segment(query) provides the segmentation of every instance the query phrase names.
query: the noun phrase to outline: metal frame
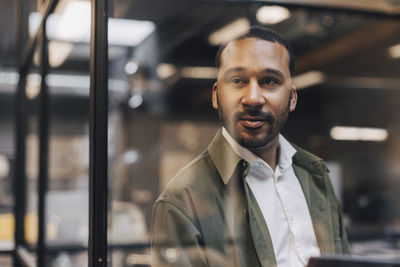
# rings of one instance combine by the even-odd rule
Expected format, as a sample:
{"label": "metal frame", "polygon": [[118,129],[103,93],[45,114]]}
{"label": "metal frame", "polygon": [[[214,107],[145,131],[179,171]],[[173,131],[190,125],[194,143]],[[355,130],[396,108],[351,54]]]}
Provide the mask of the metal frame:
{"label": "metal frame", "polygon": [[[15,224],[15,231],[14,235],[15,243],[15,247],[21,246],[26,244],[25,239],[24,219],[26,211],[26,193],[25,160],[26,152],[25,148],[26,126],[26,115],[25,94],[26,76],[20,76],[16,96],[16,106],[15,104],[16,112],[16,158],[15,167],[14,192],[15,204],[14,208]],[[16,252],[14,254],[14,264],[19,267]]]}
{"label": "metal frame", "polygon": [[48,41],[46,35],[46,22],[41,29],[40,48],[40,64],[41,86],[39,98],[39,166],[38,189],[38,233],[37,256],[37,266],[43,267],[47,266],[46,260],[47,256],[46,241],[46,196],[49,178],[48,173],[48,154],[49,132],[49,96],[48,87],[46,83],[46,77],[49,71],[48,52]]}
{"label": "metal frame", "polygon": [[[23,38],[27,36],[27,14],[24,0],[17,0],[17,37],[18,51],[23,51],[17,59],[20,78],[16,98],[16,176],[14,184],[15,204],[15,238],[16,248],[14,252],[14,266],[21,266],[26,265],[18,254],[17,249],[26,248],[24,225],[24,219],[26,211],[26,184],[25,167],[26,145],[25,141],[26,135],[26,101],[25,90],[27,73],[32,63],[35,48],[40,44],[41,54],[40,73],[41,77],[40,110],[40,137],[38,203],[39,222],[38,231],[37,266],[45,267],[47,250],[45,229],[46,221],[46,210],[45,199],[48,183],[48,141],[49,137],[48,100],[49,96],[45,79],[49,69],[48,58],[48,41],[46,37],[46,20],[56,7],[58,0],[49,0],[43,3],[44,7],[41,21],[38,32],[26,42]],[[108,188],[108,162],[107,143],[108,107],[108,62],[107,17],[107,0],[92,0],[92,28],[90,66],[91,71],[90,102],[90,124],[89,205],[89,266],[107,266],[107,218],[108,204],[107,200]]]}
{"label": "metal frame", "polygon": [[[15,231],[14,236],[15,248],[13,252],[14,264],[17,267],[22,266],[17,255],[17,247],[25,245],[25,241],[24,218],[26,210],[26,185],[25,168],[26,164],[25,160],[26,152],[25,148],[26,126],[26,111],[25,98],[26,76],[24,72],[20,71],[18,86],[16,91],[15,116],[15,122],[16,120],[15,129],[16,134],[15,143],[16,150],[15,169],[15,178],[13,183],[15,203],[14,207],[15,225]],[[24,40],[27,35],[27,26],[28,24],[26,8],[24,4],[24,0],[18,0],[16,6],[17,43],[17,51],[22,51]],[[20,62],[23,54],[17,54],[16,62]]]}
{"label": "metal frame", "polygon": [[89,102],[90,110],[90,128],[89,133],[90,137],[89,164],[89,267],[95,266],[98,267],[103,266],[107,266],[107,231],[108,191],[108,96],[108,33],[107,0],[91,0],[92,5],[91,12],[91,19],[92,25],[90,47],[90,98]]}
{"label": "metal frame", "polygon": [[40,109],[39,118],[40,122],[39,139],[40,137],[39,170],[38,203],[39,222],[38,229],[37,266],[46,267],[46,261],[45,228],[46,223],[45,208],[45,194],[47,189],[48,177],[48,105],[48,93],[45,80],[48,70],[48,41],[46,37],[46,21],[48,17],[54,10],[59,0],[50,0],[42,3],[43,9],[42,20],[38,31],[34,37],[30,37],[25,47],[24,44],[27,37],[28,16],[24,0],[18,0],[17,5],[17,46],[22,53],[17,55],[18,68],[20,76],[16,95],[16,150],[15,179],[14,183],[15,205],[14,209],[15,215],[15,239],[14,262],[14,266],[32,266],[32,263],[25,262],[25,258],[20,256],[18,251],[26,247],[24,223],[26,210],[26,178],[25,174],[26,160],[26,130],[27,125],[26,114],[26,97],[25,92],[27,72],[32,63],[34,51],[40,40],[41,56],[40,72],[41,76]]}

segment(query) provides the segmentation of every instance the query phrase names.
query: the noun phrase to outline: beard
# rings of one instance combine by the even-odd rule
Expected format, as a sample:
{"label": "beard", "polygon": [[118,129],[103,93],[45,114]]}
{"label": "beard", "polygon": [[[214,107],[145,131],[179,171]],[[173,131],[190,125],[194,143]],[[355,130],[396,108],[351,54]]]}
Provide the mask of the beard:
{"label": "beard", "polygon": [[[224,112],[220,104],[219,98],[217,94],[218,111],[219,117],[222,123],[234,140],[244,147],[248,149],[252,150],[264,147],[271,143],[271,141],[275,139],[283,128],[288,118],[290,111],[290,104],[292,97],[292,92],[290,92],[289,99],[288,103],[284,110],[279,113],[276,117],[270,112],[266,112],[262,111],[258,108],[248,108],[241,112],[237,112],[233,114],[231,123],[229,123],[230,120],[229,115]],[[257,117],[265,121],[265,123],[269,123],[269,127],[266,131],[259,134],[252,134],[252,130],[248,130],[247,132],[242,132],[238,130],[237,125],[240,120],[247,116]]]}

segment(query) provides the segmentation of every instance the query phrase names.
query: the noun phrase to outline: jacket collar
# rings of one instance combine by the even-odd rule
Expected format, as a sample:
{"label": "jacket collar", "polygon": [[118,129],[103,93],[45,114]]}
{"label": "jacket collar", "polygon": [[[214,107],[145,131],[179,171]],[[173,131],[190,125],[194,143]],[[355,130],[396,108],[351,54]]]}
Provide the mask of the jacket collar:
{"label": "jacket collar", "polygon": [[322,176],[328,171],[324,162],[322,159],[304,150],[296,145],[292,144],[293,146],[296,150],[296,152],[293,158],[293,163],[302,167],[311,173],[317,176]]}
{"label": "jacket collar", "polygon": [[227,184],[233,175],[238,165],[241,161],[245,164],[247,164],[242,158],[235,153],[230,145],[222,135],[222,130],[220,129],[217,133],[213,140],[208,147],[208,152],[217,169],[220,176],[224,183]]}
{"label": "jacket collar", "polygon": [[[235,153],[251,165],[259,165],[256,163],[266,164],[270,169],[270,166],[265,161],[255,154],[246,148],[242,146],[234,140],[224,127],[222,127],[222,134],[226,140],[230,145]],[[278,164],[281,169],[286,169],[292,165],[292,158],[296,152],[296,150],[280,133],[278,138],[279,142],[278,149],[280,149]]]}
{"label": "jacket collar", "polygon": [[[224,137],[221,128],[217,133],[213,140],[208,147],[208,151],[212,160],[213,161],[224,184],[228,183],[235,171],[239,163],[243,164],[244,170],[248,169],[248,163],[235,153],[231,146]],[[327,171],[327,169],[322,159],[304,150],[296,145],[290,144],[297,150],[293,157],[293,163],[305,169],[317,177],[323,177]]]}

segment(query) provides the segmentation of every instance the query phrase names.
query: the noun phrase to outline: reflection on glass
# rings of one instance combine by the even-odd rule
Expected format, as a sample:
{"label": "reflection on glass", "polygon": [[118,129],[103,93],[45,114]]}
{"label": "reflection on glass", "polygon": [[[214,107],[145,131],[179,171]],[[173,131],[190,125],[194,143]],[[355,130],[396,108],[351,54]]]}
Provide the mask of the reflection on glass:
{"label": "reflection on glass", "polygon": [[[47,258],[49,266],[84,267],[89,263],[87,255],[89,210],[88,181],[89,149],[89,138],[88,134],[89,122],[88,98],[90,81],[89,74],[89,63],[90,1],[63,0],[58,3],[55,12],[48,17],[47,24],[47,33],[49,40],[49,59],[50,69],[46,78],[49,94],[48,112],[49,120],[48,161],[48,186],[46,194],[46,243],[49,252]],[[39,138],[37,133],[39,128],[37,115],[31,115],[29,124],[32,130],[28,131],[27,142],[27,175],[29,183],[28,188],[30,195],[28,199],[27,224],[27,240],[32,243],[36,243],[38,233],[37,204],[38,200],[37,193],[38,158]],[[28,75],[27,86],[27,96],[30,102],[37,103],[41,80],[39,75]],[[31,13],[30,19],[32,28],[37,25],[38,19],[36,13]],[[39,67],[38,52],[34,59],[35,67]]]}
{"label": "reflection on glass", "polygon": [[88,257],[87,252],[76,252],[78,253],[71,252],[71,253],[63,251],[61,251],[55,255],[51,255],[49,258],[49,266],[60,267],[84,267],[88,266],[87,261],[88,263]]}
{"label": "reflection on glass", "polygon": [[12,263],[13,265],[13,260],[11,256],[2,256],[4,255],[0,256],[0,265],[5,267],[9,267],[13,266]]}
{"label": "reflection on glass", "polygon": [[[270,265],[287,266],[306,266],[309,258],[327,254],[349,254],[349,246],[345,232],[339,202],[335,196],[325,163],[317,157],[291,144],[280,134],[290,113],[296,109],[297,93],[292,82],[294,74],[294,55],[289,43],[275,32],[263,27],[253,27],[220,48],[216,58],[218,77],[212,91],[212,105],[218,112],[223,128],[219,130],[205,152],[185,166],[166,186],[154,205],[151,236],[153,266],[186,266],[190,265],[209,266],[231,265],[248,266]],[[190,138],[190,124],[186,136],[188,147],[196,148],[196,141]]]}
{"label": "reflection on glass", "polygon": [[27,79],[25,91],[26,92],[28,116],[27,119],[27,134],[25,139],[26,147],[26,171],[27,187],[26,212],[24,225],[25,229],[25,238],[27,243],[33,246],[37,245],[38,235],[38,223],[37,194],[39,157],[39,111],[37,103],[38,103],[38,96],[40,92],[40,85],[41,79],[39,73],[32,72],[27,75]]}
{"label": "reflection on glass", "polygon": [[[198,155],[205,151],[221,125],[211,103],[212,88],[217,76],[214,60],[219,44],[240,34],[251,24],[267,24],[290,41],[295,51],[297,68],[293,79],[298,91],[298,106],[283,131],[285,137],[326,160],[332,187],[343,210],[342,219],[352,246],[352,254],[378,258],[396,259],[400,254],[397,246],[399,223],[399,169],[398,142],[400,118],[395,111],[400,103],[398,93],[398,63],[396,50],[400,40],[397,35],[400,25],[398,21],[373,16],[327,9],[289,8],[265,6],[260,4],[193,2],[166,0],[122,5],[114,4],[113,17],[126,20],[143,20],[153,22],[155,28],[136,44],[109,43],[109,75],[115,86],[110,86],[109,131],[109,169],[110,173],[109,218],[109,243],[115,246],[111,256],[112,266],[150,265],[149,238],[151,231],[152,204],[178,171]],[[182,250],[167,246],[160,253],[170,265],[182,258]],[[205,214],[213,212],[215,204],[207,208],[208,198],[191,199]],[[229,261],[216,250],[206,247],[206,253],[226,265]],[[183,234],[187,228],[177,227],[177,237],[190,239]],[[314,205],[319,209],[324,209],[326,204],[316,201]],[[109,27],[110,36],[118,35],[118,30]],[[231,219],[229,223],[241,225],[247,222]],[[216,227],[216,236],[224,231],[223,227]],[[238,208],[236,215],[240,217],[244,211]],[[365,129],[380,131],[365,133]],[[342,129],[353,129],[350,134]],[[206,183],[198,183],[200,189]],[[250,187],[252,194],[257,190]],[[196,249],[189,249],[192,254]]]}
{"label": "reflection on glass", "polygon": [[[1,209],[0,218],[0,250],[9,250],[13,249],[14,245],[14,217],[12,213],[13,204],[12,191],[11,167],[12,159],[8,157],[3,154],[0,154],[0,205]],[[2,152],[5,153],[4,149]]]}

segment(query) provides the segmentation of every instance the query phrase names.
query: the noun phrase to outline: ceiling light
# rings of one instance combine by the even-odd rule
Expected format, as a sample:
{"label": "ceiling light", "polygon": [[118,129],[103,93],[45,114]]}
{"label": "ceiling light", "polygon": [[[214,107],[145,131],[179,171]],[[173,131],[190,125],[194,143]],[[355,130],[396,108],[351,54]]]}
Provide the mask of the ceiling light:
{"label": "ceiling light", "polygon": [[150,21],[143,21],[135,20],[121,19],[109,18],[108,25],[108,39],[110,45],[131,46],[137,46],[149,36],[155,29],[155,24]]}
{"label": "ceiling light", "polygon": [[157,74],[160,79],[167,79],[172,76],[176,74],[176,68],[174,65],[165,63],[162,63],[157,66],[156,71]]}
{"label": "ceiling light", "polygon": [[[58,14],[55,13],[50,15],[47,20],[47,36],[49,40],[54,40],[75,43],[89,43],[90,39],[90,2],[84,1],[69,1],[62,13]],[[108,20],[108,42],[110,45],[129,46],[137,46],[155,30],[155,24],[150,21],[145,21],[110,18]],[[39,12],[32,12],[29,16],[29,32],[30,36],[34,36],[39,28],[42,17]]]}
{"label": "ceiling light", "polygon": [[54,68],[62,65],[68,57],[71,52],[73,48],[73,44],[68,42],[50,41],[49,44],[49,62],[50,66]]}
{"label": "ceiling light", "polygon": [[137,108],[142,105],[143,101],[143,99],[142,95],[138,94],[134,94],[136,95],[131,96],[128,101],[128,103],[129,107],[133,109]]}
{"label": "ceiling light", "polygon": [[211,67],[183,67],[181,70],[181,74],[183,78],[202,79],[216,79],[218,74],[217,68]]}
{"label": "ceiling light", "polygon": [[396,45],[395,45],[389,48],[389,55],[393,58],[400,58],[400,44]]}
{"label": "ceiling light", "polygon": [[[56,27],[49,27],[49,30],[54,30],[54,32],[49,32],[49,39],[52,35],[53,39],[74,42],[89,42],[90,38],[90,26],[91,3],[88,1],[69,1],[65,8],[59,16],[58,21],[54,21]],[[53,21],[49,21],[49,25],[53,23]]]}
{"label": "ceiling light", "polygon": [[326,78],[324,73],[319,71],[312,71],[296,76],[293,78],[293,82],[298,90],[304,89],[325,82]]}
{"label": "ceiling light", "polygon": [[[89,91],[80,89],[89,89],[90,85],[90,76],[86,75],[79,75],[57,74],[50,74],[46,76],[46,82],[49,87],[65,88],[69,89],[67,91],[63,90],[55,90],[50,93],[55,94],[62,94],[66,92],[76,94],[89,95]],[[41,84],[41,76],[38,74],[29,74],[27,77],[27,91],[26,93],[29,98],[34,98],[39,93]],[[0,72],[0,85],[17,85],[19,78],[19,73],[11,71],[9,72]],[[109,79],[109,89],[113,91],[123,92],[124,93],[128,91],[129,87],[129,83],[125,80],[113,79]]]}
{"label": "ceiling light", "polygon": [[125,71],[128,75],[132,75],[132,74],[136,73],[139,67],[139,66],[135,61],[131,60],[132,61],[128,61],[125,66]]}
{"label": "ceiling light", "polygon": [[86,89],[90,87],[90,77],[87,75],[77,75],[57,74],[51,74],[46,76],[46,81],[48,86],[51,87],[58,87],[77,88]]}
{"label": "ceiling light", "polygon": [[257,19],[260,23],[265,25],[276,24],[280,22],[289,18],[290,16],[290,12],[287,8],[279,6],[263,6],[257,10],[256,17]]}
{"label": "ceiling light", "polygon": [[16,72],[7,72],[3,71],[5,72],[0,72],[0,84],[5,85],[14,85],[18,83],[19,79],[19,74]]}
{"label": "ceiling light", "polygon": [[338,140],[362,141],[375,141],[377,142],[386,140],[388,136],[388,132],[386,129],[374,128],[347,127],[340,126],[336,126],[331,129],[330,134],[333,139]]}
{"label": "ceiling light", "polygon": [[[65,88],[68,90],[54,90],[50,93],[55,94],[69,94],[87,96],[89,95],[90,81],[90,76],[86,75],[82,75],[54,74],[50,74],[46,76],[46,82],[49,87],[61,88]],[[125,80],[115,79],[109,79],[108,86],[109,90],[115,92],[124,94],[128,92],[129,87],[129,83]]]}
{"label": "ceiling light", "polygon": [[227,42],[243,34],[247,31],[250,26],[250,21],[246,18],[239,18],[231,23],[216,31],[209,36],[209,43],[213,45],[219,45],[223,43]]}
{"label": "ceiling light", "polygon": [[132,149],[125,152],[123,156],[123,159],[126,164],[132,164],[138,161],[139,157],[139,152],[136,150]]}
{"label": "ceiling light", "polygon": [[[31,12],[29,15],[28,21],[29,26],[28,27],[29,36],[31,36],[31,37],[35,35],[39,28],[41,20],[42,20],[42,15],[38,12]],[[51,15],[50,14],[47,21],[47,25],[49,25],[49,20]]]}

